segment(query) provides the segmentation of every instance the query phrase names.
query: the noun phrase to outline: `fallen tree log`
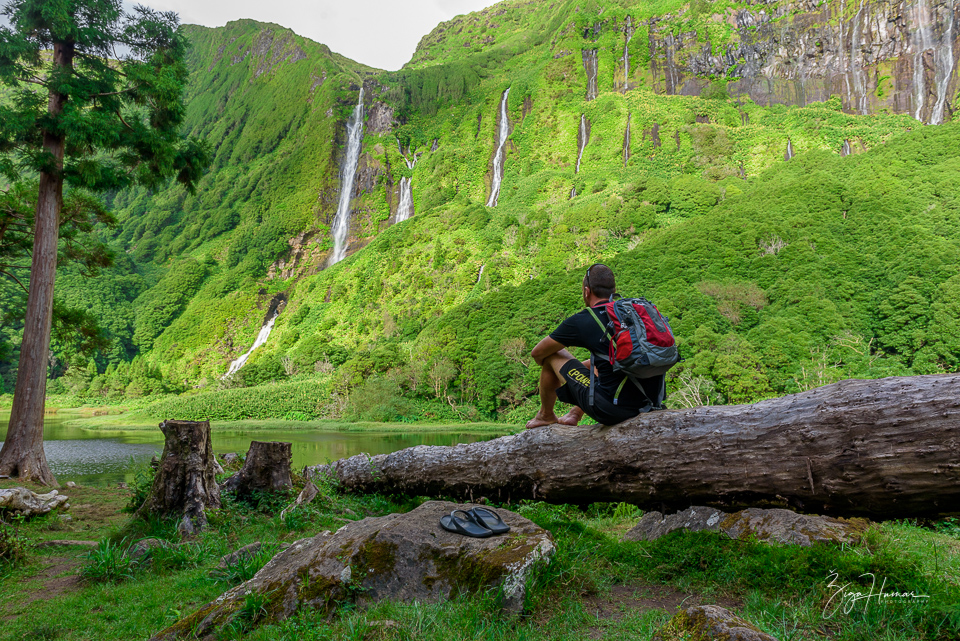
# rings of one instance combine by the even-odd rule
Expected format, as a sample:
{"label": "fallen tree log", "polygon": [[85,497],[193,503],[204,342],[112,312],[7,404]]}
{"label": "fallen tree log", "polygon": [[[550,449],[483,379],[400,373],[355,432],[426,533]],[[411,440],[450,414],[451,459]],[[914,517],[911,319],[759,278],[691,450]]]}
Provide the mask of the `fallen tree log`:
{"label": "fallen tree log", "polygon": [[536,499],[557,503],[627,502],[666,513],[695,505],[737,509],[754,506],[779,506],[834,515],[857,515],[883,519],[960,513],[960,375],[933,375],[872,380],[849,380],[805,392],[748,405],[701,407],[648,413],[612,427],[553,425],[483,442],[450,446],[419,446],[372,458],[363,454],[305,470],[307,476],[332,476],[345,490],[505,500]]}

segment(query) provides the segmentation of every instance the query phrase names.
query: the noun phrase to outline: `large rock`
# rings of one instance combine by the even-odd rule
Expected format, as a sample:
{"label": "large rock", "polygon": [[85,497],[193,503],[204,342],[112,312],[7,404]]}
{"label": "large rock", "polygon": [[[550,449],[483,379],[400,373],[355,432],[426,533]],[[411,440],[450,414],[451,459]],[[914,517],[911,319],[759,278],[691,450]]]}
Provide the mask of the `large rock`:
{"label": "large rock", "polygon": [[823,516],[799,514],[790,510],[751,508],[731,514],[712,508],[695,506],[676,514],[665,516],[658,512],[647,512],[634,527],[623,536],[625,540],[642,541],[654,540],[676,530],[696,531],[719,531],[734,539],[745,539],[752,536],[763,542],[809,546],[817,542],[850,543],[859,540],[869,523],[863,519],[839,519]]}
{"label": "large rock", "polygon": [[266,600],[258,624],[286,619],[302,608],[313,608],[326,615],[339,603],[355,601],[360,607],[386,599],[402,601],[437,602],[464,592],[471,593],[502,587],[505,609],[518,612],[523,606],[525,581],[534,565],[551,557],[555,549],[550,534],[530,521],[508,510],[497,510],[511,529],[508,534],[481,539],[465,537],[442,530],[438,520],[453,510],[470,506],[432,500],[409,512],[348,523],[333,534],[327,532],[298,541],[275,557],[250,580],[230,590],[193,614],[156,635],[154,640],[209,636],[229,625],[241,612],[248,595],[255,594]]}
{"label": "large rock", "polygon": [[679,612],[662,628],[654,634],[653,641],[778,641],[775,637],[761,631],[742,618],[721,607],[713,605],[695,606]]}
{"label": "large rock", "polygon": [[55,509],[62,508],[69,509],[68,497],[54,490],[44,494],[38,494],[24,487],[14,487],[6,489],[0,489],[0,511],[6,510],[18,513],[28,517],[30,516],[46,514]]}

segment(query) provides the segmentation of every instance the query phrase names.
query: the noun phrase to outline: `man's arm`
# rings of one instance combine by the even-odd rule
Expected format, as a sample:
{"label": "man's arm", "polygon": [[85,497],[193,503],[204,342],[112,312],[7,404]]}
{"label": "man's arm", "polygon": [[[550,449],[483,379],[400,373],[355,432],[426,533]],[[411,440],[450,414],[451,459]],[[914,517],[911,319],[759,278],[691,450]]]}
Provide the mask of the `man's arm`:
{"label": "man's arm", "polygon": [[547,336],[538,343],[532,350],[531,355],[538,366],[543,364],[544,359],[564,349],[565,346],[552,338]]}

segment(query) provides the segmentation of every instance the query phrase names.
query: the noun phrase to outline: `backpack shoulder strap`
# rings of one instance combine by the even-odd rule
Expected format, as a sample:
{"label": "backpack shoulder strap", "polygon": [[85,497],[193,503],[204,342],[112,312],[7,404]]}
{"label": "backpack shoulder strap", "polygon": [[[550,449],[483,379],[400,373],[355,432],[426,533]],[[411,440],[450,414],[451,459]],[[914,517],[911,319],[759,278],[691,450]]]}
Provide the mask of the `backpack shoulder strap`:
{"label": "backpack shoulder strap", "polygon": [[604,325],[592,308],[593,307],[587,307],[587,310],[595,321],[600,327],[604,334],[609,338],[610,336],[608,328]]}

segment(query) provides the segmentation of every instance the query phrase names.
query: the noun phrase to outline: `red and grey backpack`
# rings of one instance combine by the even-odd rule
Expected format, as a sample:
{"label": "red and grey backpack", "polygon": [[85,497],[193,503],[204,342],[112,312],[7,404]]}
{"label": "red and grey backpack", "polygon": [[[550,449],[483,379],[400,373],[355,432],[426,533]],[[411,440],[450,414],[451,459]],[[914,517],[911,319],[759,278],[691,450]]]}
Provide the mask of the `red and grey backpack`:
{"label": "red and grey backpack", "polygon": [[[609,355],[594,353],[596,357],[609,362],[615,372],[623,372],[626,376],[616,391],[613,402],[617,404],[620,393],[628,379],[637,386],[655,409],[662,408],[663,390],[655,400],[650,398],[638,380],[662,375],[681,360],[668,319],[662,315],[653,303],[644,298],[628,299],[620,298],[603,304],[610,322],[604,325],[591,307],[587,309],[610,340]],[[593,406],[595,380],[594,368],[590,367],[591,377],[589,401]]]}

